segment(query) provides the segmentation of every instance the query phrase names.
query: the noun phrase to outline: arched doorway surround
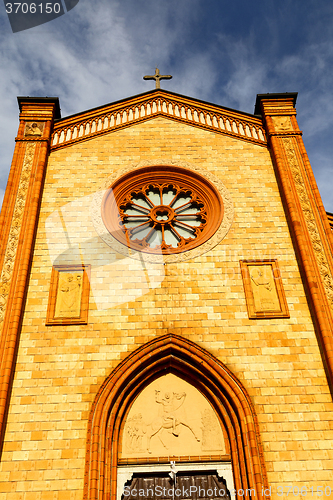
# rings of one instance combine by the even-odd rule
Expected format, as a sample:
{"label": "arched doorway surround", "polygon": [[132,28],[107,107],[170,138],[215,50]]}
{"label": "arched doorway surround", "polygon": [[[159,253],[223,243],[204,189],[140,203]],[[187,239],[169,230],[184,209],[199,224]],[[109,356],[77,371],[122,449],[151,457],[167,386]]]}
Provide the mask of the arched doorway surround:
{"label": "arched doorway surround", "polygon": [[[189,340],[172,334],[168,334],[154,339],[136,350],[120,363],[102,385],[96,397],[91,410],[88,427],[84,496],[84,500],[116,500],[117,489],[118,448],[121,425],[129,410],[131,404],[138,394],[153,380],[168,372],[173,373],[193,384],[208,400],[215,410],[228,435],[236,491],[255,489],[257,498],[262,498],[262,489],[268,486],[258,426],[254,408],[244,387],[228,369],[208,352]],[[235,498],[244,498],[241,494]]]}

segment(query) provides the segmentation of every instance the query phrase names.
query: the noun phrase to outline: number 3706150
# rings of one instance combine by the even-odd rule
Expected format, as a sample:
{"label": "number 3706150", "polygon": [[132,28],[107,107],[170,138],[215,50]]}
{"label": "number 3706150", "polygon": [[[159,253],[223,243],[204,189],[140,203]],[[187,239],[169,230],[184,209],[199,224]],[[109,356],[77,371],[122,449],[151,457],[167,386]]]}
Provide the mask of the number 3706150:
{"label": "number 3706150", "polygon": [[31,13],[29,14],[42,13],[50,14],[54,13],[57,14],[61,12],[61,7],[60,3],[51,3],[49,2],[45,4],[41,3],[40,4],[32,3],[31,4],[25,3],[18,3],[6,3],[6,10],[7,14],[12,14],[12,13],[16,14],[21,13],[26,14]]}

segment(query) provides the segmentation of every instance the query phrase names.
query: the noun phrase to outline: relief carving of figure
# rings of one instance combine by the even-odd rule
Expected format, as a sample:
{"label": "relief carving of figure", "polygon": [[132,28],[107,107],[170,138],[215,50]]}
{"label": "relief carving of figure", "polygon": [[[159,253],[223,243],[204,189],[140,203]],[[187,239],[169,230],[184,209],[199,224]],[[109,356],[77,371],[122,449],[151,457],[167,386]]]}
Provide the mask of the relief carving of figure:
{"label": "relief carving of figure", "polygon": [[205,409],[201,416],[202,428],[202,451],[218,451],[221,453],[225,453],[225,448],[220,437],[220,429],[218,423],[214,414],[212,410]]}
{"label": "relief carving of figure", "polygon": [[275,310],[280,308],[280,305],[275,286],[273,279],[271,268],[270,266],[254,266],[250,268],[250,274],[255,305],[257,310]]}
{"label": "relief carving of figure", "polygon": [[186,397],[186,393],[165,392],[162,397],[160,390],[155,390],[155,402],[161,405],[162,410],[159,416],[155,418],[149,427],[151,428],[147,432],[147,449],[149,453],[151,453],[150,446],[151,439],[156,435],[167,450],[167,447],[163,439],[162,431],[166,430],[174,436],[178,437],[181,430],[181,426],[187,427],[192,433],[195,439],[199,442],[200,440],[197,436],[193,428],[187,423],[186,416],[180,411],[180,409],[184,403]]}
{"label": "relief carving of figure", "polygon": [[82,274],[78,273],[60,273],[59,282],[56,305],[55,317],[66,316],[79,316],[80,314],[81,299],[82,283]]}
{"label": "relief carving of figure", "polygon": [[25,136],[40,136],[42,135],[42,131],[39,126],[36,122],[31,123],[33,124],[26,124]]}
{"label": "relief carving of figure", "polygon": [[137,414],[128,420],[127,431],[128,440],[127,443],[128,449],[131,451],[141,452],[144,451],[143,438],[147,431],[147,427],[143,421],[142,414]]}
{"label": "relief carving of figure", "polygon": [[276,131],[280,131],[283,132],[288,130],[292,130],[292,128],[291,121],[289,116],[274,116],[272,118]]}

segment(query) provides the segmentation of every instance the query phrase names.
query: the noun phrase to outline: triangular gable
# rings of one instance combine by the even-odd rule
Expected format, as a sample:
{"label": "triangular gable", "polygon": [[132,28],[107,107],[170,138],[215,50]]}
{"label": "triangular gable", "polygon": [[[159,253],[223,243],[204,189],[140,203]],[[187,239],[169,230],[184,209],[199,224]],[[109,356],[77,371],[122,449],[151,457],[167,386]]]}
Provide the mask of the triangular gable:
{"label": "triangular gable", "polygon": [[86,140],[160,116],[217,133],[223,134],[254,143],[265,146],[267,143],[262,120],[255,116],[214,105],[162,90],[154,90],[134,97],[62,119],[55,123],[51,146],[52,150],[68,146],[74,143]]}

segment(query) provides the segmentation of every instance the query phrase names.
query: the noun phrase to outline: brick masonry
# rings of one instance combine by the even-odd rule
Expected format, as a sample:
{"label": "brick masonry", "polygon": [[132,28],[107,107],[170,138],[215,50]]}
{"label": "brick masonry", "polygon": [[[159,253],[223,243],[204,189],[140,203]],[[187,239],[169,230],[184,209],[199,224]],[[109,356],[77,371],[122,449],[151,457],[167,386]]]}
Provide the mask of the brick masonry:
{"label": "brick masonry", "polygon": [[[0,470],[0,500],[81,500],[83,495],[88,417],[95,397],[105,379],[132,351],[158,336],[172,333],[190,340],[217,358],[240,380],[250,396],[257,415],[268,479],[273,499],[279,498],[277,487],[290,485],[311,488],[330,486],[333,493],[332,401],[307,300],[269,149],[265,147],[158,117],[145,122],[52,152],[48,162],[16,365]],[[155,158],[166,163],[173,161],[192,163],[220,178],[229,191],[234,204],[235,217],[229,233],[215,248],[193,260],[168,264],[149,264],[148,270],[138,262],[116,253],[98,237],[90,218],[90,205],[94,194],[113,172]],[[53,264],[91,264],[91,287],[88,325],[45,325]],[[278,259],[290,318],[249,320],[239,261],[251,259]]]}

